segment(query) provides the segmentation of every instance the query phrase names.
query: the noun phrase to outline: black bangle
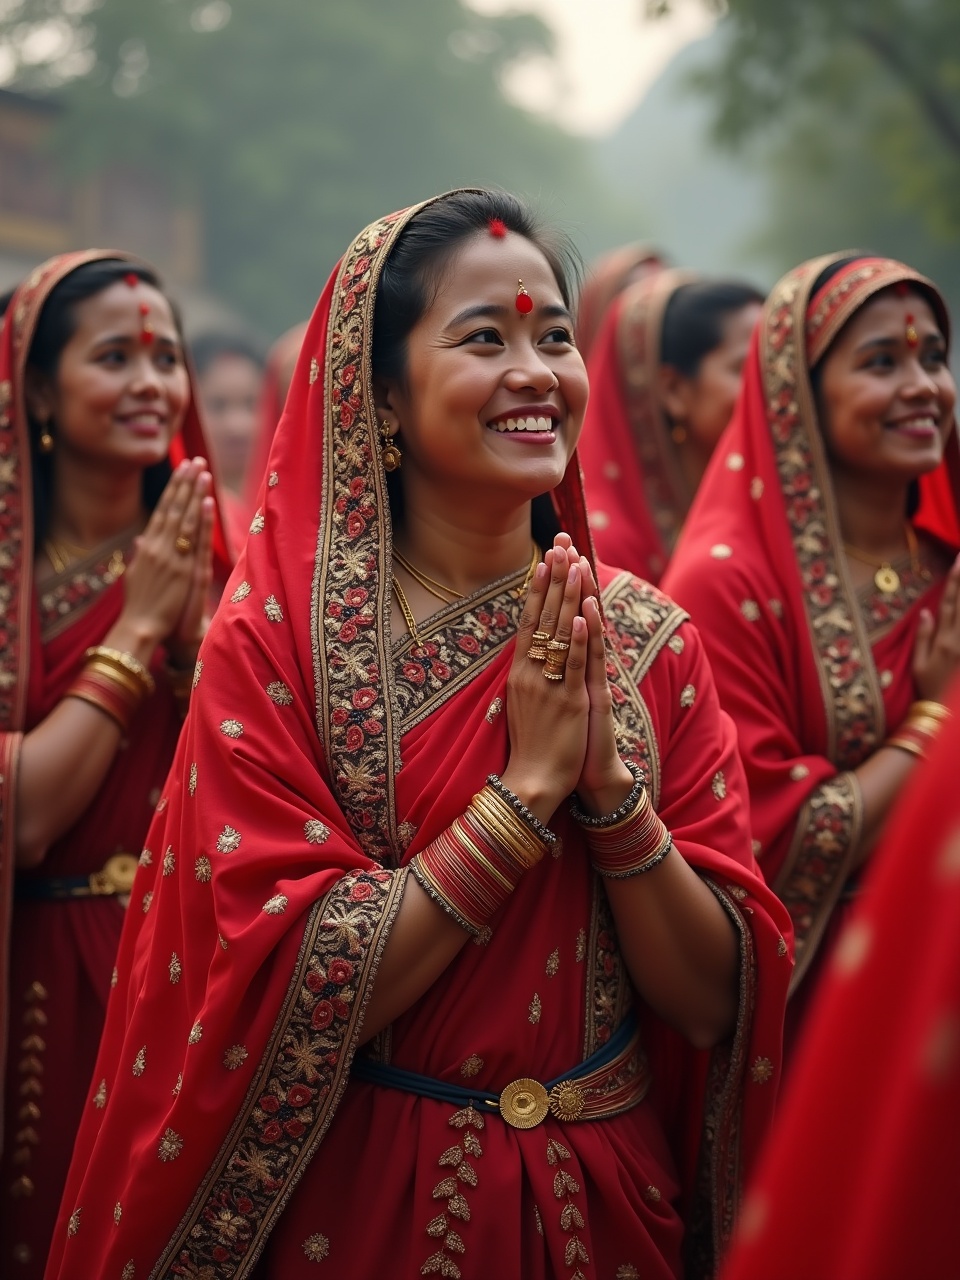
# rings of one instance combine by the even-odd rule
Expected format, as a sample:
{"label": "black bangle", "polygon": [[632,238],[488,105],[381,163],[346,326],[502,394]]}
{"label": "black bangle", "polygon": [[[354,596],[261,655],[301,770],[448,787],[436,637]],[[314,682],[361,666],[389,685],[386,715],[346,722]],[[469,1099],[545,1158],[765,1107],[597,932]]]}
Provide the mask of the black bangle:
{"label": "black bangle", "polygon": [[556,846],[558,841],[557,835],[544,825],[502,781],[498,775],[490,774],[487,778],[487,782],[499,796],[509,804],[523,822],[548,846]]}
{"label": "black bangle", "polygon": [[617,825],[632,813],[640,802],[645,789],[644,775],[640,767],[631,760],[623,760],[622,762],[634,778],[634,786],[622,804],[610,814],[597,817],[587,814],[580,806],[575,792],[570,801],[570,808],[572,815],[579,824],[587,828],[605,828]]}

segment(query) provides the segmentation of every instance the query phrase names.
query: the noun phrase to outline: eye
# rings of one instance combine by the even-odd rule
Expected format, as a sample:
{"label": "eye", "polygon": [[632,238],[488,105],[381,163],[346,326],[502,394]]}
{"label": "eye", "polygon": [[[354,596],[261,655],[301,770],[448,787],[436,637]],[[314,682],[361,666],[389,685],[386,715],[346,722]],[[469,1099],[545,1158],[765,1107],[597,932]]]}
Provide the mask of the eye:
{"label": "eye", "polygon": [[101,352],[96,358],[98,363],[110,366],[120,366],[126,362],[126,354],[123,348],[109,348]]}
{"label": "eye", "polygon": [[945,347],[935,346],[925,350],[923,357],[924,363],[934,367],[941,367],[947,363],[947,353]]}
{"label": "eye", "polygon": [[885,370],[892,369],[895,363],[894,358],[891,353],[884,351],[877,351],[868,357],[865,361],[863,367],[867,369],[876,369]]}
{"label": "eye", "polygon": [[463,340],[463,345],[470,344],[503,346],[503,341],[497,330],[490,328],[474,331]]}
{"label": "eye", "polygon": [[574,346],[575,342],[574,337],[571,331],[564,327],[560,326],[552,329],[544,335],[542,341],[550,343],[559,343]]}

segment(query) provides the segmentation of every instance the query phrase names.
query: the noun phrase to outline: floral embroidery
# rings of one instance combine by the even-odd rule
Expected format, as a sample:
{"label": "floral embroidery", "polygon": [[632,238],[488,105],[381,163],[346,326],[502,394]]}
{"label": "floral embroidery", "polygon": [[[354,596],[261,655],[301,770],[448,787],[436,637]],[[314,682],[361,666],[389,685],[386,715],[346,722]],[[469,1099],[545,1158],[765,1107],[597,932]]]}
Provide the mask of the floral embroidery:
{"label": "floral embroidery", "polygon": [[320,367],[316,357],[311,357],[309,372],[309,381],[312,386],[317,380],[320,373]]}
{"label": "floral embroidery", "polygon": [[554,977],[558,973],[560,964],[559,949],[554,949],[549,956],[546,963],[545,971],[548,977]]}
{"label": "floral embroidery", "polygon": [[757,476],[751,480],[750,489],[750,495],[753,500],[758,501],[762,497],[764,489],[764,483],[761,477]]}
{"label": "floral embroidery", "polygon": [[179,1073],[176,1081],[171,1092],[172,1092],[172,1096],[177,1097],[181,1091],[183,1079],[182,1073]]}
{"label": "floral embroidery", "polygon": [[330,829],[323,822],[318,819],[308,819],[304,825],[304,833],[308,843],[317,845],[322,844],[330,837]]}
{"label": "floral embroidery", "polygon": [[77,1235],[79,1228],[82,1211],[82,1207],[76,1209],[70,1216],[67,1227],[67,1232],[68,1236],[73,1237]]}
{"label": "floral embroidery", "polygon": [[152,904],[153,898],[153,891],[148,891],[144,893],[142,900],[142,910],[145,915],[148,912]]}
{"label": "floral embroidery", "polygon": [[759,1084],[765,1084],[772,1078],[774,1073],[771,1061],[765,1057],[758,1057],[751,1066],[751,1077],[753,1081]]}
{"label": "floral embroidery", "polygon": [[317,1262],[325,1260],[329,1254],[329,1241],[327,1237],[318,1233],[307,1238],[303,1243],[303,1252],[308,1261]]}
{"label": "floral embroidery", "polygon": [[724,544],[716,544],[710,548],[710,556],[715,559],[719,560],[723,560],[731,558],[733,554],[732,548],[728,545]]}
{"label": "floral embroidery", "polygon": [[790,768],[789,773],[790,779],[794,781],[802,781],[808,777],[810,771],[808,766],[798,763]]}
{"label": "floral embroidery", "polygon": [[254,516],[249,527],[249,533],[255,536],[260,534],[263,530],[265,526],[265,518],[262,512],[258,510]]}
{"label": "floral embroidery", "polygon": [[101,1079],[93,1099],[96,1109],[104,1109],[107,1098],[107,1091],[105,1079]]}
{"label": "floral embroidery", "polygon": [[503,708],[503,702],[501,698],[496,697],[491,702],[486,712],[485,717],[486,721],[492,724],[495,719],[501,712]]}
{"label": "floral embroidery", "polygon": [[244,580],[237,587],[232,594],[230,598],[232,603],[240,603],[248,597],[252,589],[251,585],[248,581]]}
{"label": "floral embroidery", "polygon": [[188,1045],[194,1045],[200,1042],[203,1034],[203,1027],[199,1021],[194,1023],[188,1037]]}
{"label": "floral embroidery", "polygon": [[168,846],[165,852],[162,867],[162,873],[165,877],[171,875],[175,870],[175,855],[172,846]]}
{"label": "floral embroidery", "polygon": [[450,1255],[461,1256],[467,1251],[460,1233],[450,1224],[450,1218],[469,1223],[471,1215],[469,1206],[461,1187],[475,1188],[478,1184],[477,1171],[466,1157],[480,1158],[483,1148],[474,1130],[483,1131],[484,1119],[470,1106],[452,1116],[448,1123],[462,1132],[460,1141],[443,1152],[438,1161],[440,1167],[454,1170],[453,1174],[442,1178],[433,1191],[434,1200],[446,1199],[447,1209],[436,1216],[427,1224],[426,1233],[431,1239],[444,1241],[439,1249],[431,1255],[421,1267],[421,1275],[438,1275],[456,1280],[460,1280],[461,1271]]}
{"label": "floral embroidery", "polygon": [[118,981],[118,970],[116,966],[114,966],[111,972],[111,977],[110,984],[111,988],[116,988]]}
{"label": "floral embroidery", "polygon": [[242,1044],[236,1044],[225,1050],[223,1061],[224,1066],[229,1070],[236,1070],[248,1059],[248,1051]]}
{"label": "floral embroidery", "polygon": [[192,681],[192,687],[195,691],[199,683],[203,669],[203,658],[198,658],[194,669],[194,673]]}
{"label": "floral embroidery", "polygon": [[772,598],[767,601],[767,605],[771,613],[778,619],[782,619],[783,615],[783,606],[781,600],[774,598]]}
{"label": "floral embroidery", "polygon": [[471,1054],[462,1064],[460,1068],[461,1075],[465,1078],[472,1078],[478,1075],[484,1066],[483,1059],[476,1054]]}
{"label": "floral embroidery", "polygon": [[779,935],[777,945],[777,955],[782,958],[787,955],[788,949],[785,939]]}
{"label": "floral embroidery", "polygon": [[408,821],[404,821],[399,824],[397,833],[398,837],[399,846],[402,853],[406,853],[415,838],[418,829],[416,825]]}
{"label": "floral embroidery", "polygon": [[653,1203],[659,1203],[662,1199],[662,1193],[657,1187],[651,1184],[645,1190],[644,1195],[646,1199]]}
{"label": "floral embroidery", "polygon": [[586,955],[586,932],[582,927],[578,932],[576,942],[575,958],[578,963],[582,963]]}
{"label": "floral embroidery", "polygon": [[694,705],[696,694],[695,688],[692,684],[688,684],[682,689],[680,697],[680,706],[684,709],[688,709]]}
{"label": "floral embroidery", "polygon": [[537,1025],[540,1022],[542,1014],[542,1003],[539,994],[535,993],[528,1007],[528,1018],[531,1024]]}
{"label": "floral embroidery", "polygon": [[711,788],[715,798],[719,801],[724,799],[727,793],[725,778],[724,773],[718,770],[714,775],[711,784]]}
{"label": "floral embroidery", "polygon": [[169,972],[169,977],[171,984],[177,984],[182,976],[182,964],[176,952],[173,952],[168,966]]}
{"label": "floral embroidery", "polygon": [[191,797],[196,794],[198,775],[198,767],[196,762],[192,762],[190,766],[188,786],[188,790]]}
{"label": "floral embroidery", "polygon": [[271,700],[278,706],[288,706],[292,705],[294,700],[291,692],[287,686],[282,681],[275,681],[266,686],[266,691]]}
{"label": "floral embroidery", "polygon": [[685,646],[684,638],[678,635],[672,635],[668,642],[668,646],[675,654],[680,655],[683,653]]}
{"label": "floral embroidery", "polygon": [[122,1217],[122,1204],[118,1201],[115,1205],[113,1213],[114,1221],[116,1225],[119,1225]]}
{"label": "floral embroidery", "polygon": [[745,464],[745,460],[741,454],[736,452],[731,452],[726,459],[726,465],[729,470],[736,472],[742,470]]}
{"label": "floral embroidery", "polygon": [[142,850],[138,860],[138,865],[142,867],[150,866],[152,863],[152,852],[146,847],[142,849]]}
{"label": "floral embroidery", "polygon": [[265,914],[272,915],[277,915],[281,914],[285,911],[288,904],[288,897],[281,893],[270,898],[263,906],[262,910]]}
{"label": "floral embroidery", "polygon": [[740,606],[740,610],[744,618],[750,622],[758,621],[761,616],[760,608],[756,601],[749,599],[745,599]]}
{"label": "floral embroidery", "polygon": [[270,471],[268,479],[268,487],[272,488],[275,487],[279,484],[279,475],[277,471]]}
{"label": "floral embroidery", "polygon": [[231,853],[237,850],[241,844],[242,836],[238,831],[228,824],[223,829],[217,839],[216,846],[219,852],[224,853]]}
{"label": "floral embroidery", "polygon": [[204,855],[200,855],[195,862],[195,871],[196,879],[201,883],[209,883],[212,878],[212,867],[209,858]]}
{"label": "floral embroidery", "polygon": [[264,605],[264,612],[269,621],[276,623],[282,622],[284,616],[280,605],[275,596],[271,594],[266,599]]}
{"label": "floral embroidery", "polygon": [[146,1053],[146,1047],[145,1045],[140,1048],[135,1057],[132,1069],[133,1075],[138,1077],[142,1075],[145,1069]]}
{"label": "floral embroidery", "polygon": [[243,727],[241,723],[234,719],[226,719],[221,722],[220,727],[221,733],[230,738],[237,739],[243,734]]}
{"label": "floral embroidery", "polygon": [[636,1267],[629,1263],[619,1266],[615,1275],[615,1280],[640,1280],[640,1274]]}
{"label": "floral embroidery", "polygon": [[174,1160],[181,1154],[183,1146],[183,1137],[169,1127],[165,1129],[158,1148],[158,1158],[164,1162],[170,1162]]}
{"label": "floral embroidery", "polygon": [[121,1280],[134,1280],[135,1274],[135,1266],[132,1260],[129,1260],[124,1266],[121,1273]]}
{"label": "floral embroidery", "polygon": [[564,1262],[567,1267],[574,1267],[570,1280],[586,1280],[579,1264],[589,1265],[589,1255],[577,1232],[585,1228],[585,1220],[573,1197],[582,1191],[579,1183],[562,1165],[572,1159],[571,1152],[559,1142],[551,1139],[547,1141],[547,1160],[549,1165],[557,1170],[554,1176],[553,1188],[556,1199],[566,1201],[560,1216],[561,1229],[569,1236],[564,1249]]}

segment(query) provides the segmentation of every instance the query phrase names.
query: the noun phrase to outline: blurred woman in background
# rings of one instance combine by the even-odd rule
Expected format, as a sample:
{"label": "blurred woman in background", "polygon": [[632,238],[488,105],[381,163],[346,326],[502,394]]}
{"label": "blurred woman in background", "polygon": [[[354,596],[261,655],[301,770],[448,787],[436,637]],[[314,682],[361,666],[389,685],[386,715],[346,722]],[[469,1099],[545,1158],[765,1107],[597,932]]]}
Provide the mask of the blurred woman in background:
{"label": "blurred woman in background", "polygon": [[243,487],[244,502],[248,520],[256,509],[274,436],[282,414],[288,391],[307,326],[305,321],[290,328],[276,340],[267,355],[258,410],[258,426],[249,452]]}
{"label": "blurred woman in background", "polygon": [[940,472],[957,510],[960,463],[954,417],[956,388],[948,366],[949,320],[944,300],[934,285],[900,262],[870,257],[833,257],[808,261],[784,277],[767,300],[745,373],[743,397],[700,488],[664,586],[691,611],[704,636],[724,706],[734,718],[749,784],[753,834],[759,863],[794,918],[797,959],[788,1027],[798,1024],[819,968],[893,803],[946,716],[940,701],[960,662],[960,571],[956,547],[927,531],[928,511],[918,502],[919,482]]}
{"label": "blurred woman in background", "polygon": [[0,891],[4,936],[0,958],[9,1044],[6,1062],[0,1222],[0,1265],[5,1276],[41,1277],[64,1179],[98,1044],[126,902],[139,858],[164,863],[164,850],[139,852],[175,748],[215,572],[225,580],[224,545],[176,317],[151,268],[116,254],[66,254],[39,267],[13,296],[0,341],[0,546],[2,553],[0,656]]}
{"label": "blurred woman in background", "polygon": [[587,360],[607,312],[614,301],[629,284],[655,273],[663,268],[664,262],[660,252],[645,243],[633,243],[610,251],[594,261],[580,291],[577,309],[576,338],[582,357]]}
{"label": "blurred woman in background", "polygon": [[763,299],[753,287],[736,282],[697,280],[688,273],[664,270],[627,288],[608,311],[589,363],[591,397],[580,448],[593,536],[600,556],[656,584],[661,579],[708,460],[732,413],[739,390],[742,367]]}

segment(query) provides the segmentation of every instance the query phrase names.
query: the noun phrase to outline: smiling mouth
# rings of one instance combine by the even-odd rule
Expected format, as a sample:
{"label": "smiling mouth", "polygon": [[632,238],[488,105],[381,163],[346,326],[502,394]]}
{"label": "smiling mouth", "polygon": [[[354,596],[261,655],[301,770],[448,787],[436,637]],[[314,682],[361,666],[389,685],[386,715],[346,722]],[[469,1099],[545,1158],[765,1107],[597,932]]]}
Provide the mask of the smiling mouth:
{"label": "smiling mouth", "polygon": [[555,431],[560,424],[551,417],[532,417],[508,418],[488,424],[489,429],[501,433],[515,433],[519,432],[546,433]]}
{"label": "smiling mouth", "polygon": [[938,421],[932,416],[922,416],[889,424],[891,428],[905,434],[911,434],[925,436],[936,433],[938,429]]}

